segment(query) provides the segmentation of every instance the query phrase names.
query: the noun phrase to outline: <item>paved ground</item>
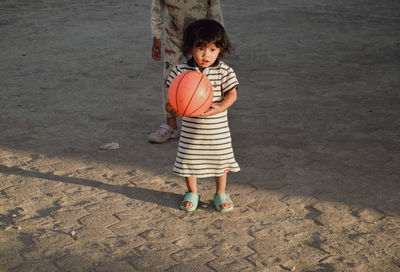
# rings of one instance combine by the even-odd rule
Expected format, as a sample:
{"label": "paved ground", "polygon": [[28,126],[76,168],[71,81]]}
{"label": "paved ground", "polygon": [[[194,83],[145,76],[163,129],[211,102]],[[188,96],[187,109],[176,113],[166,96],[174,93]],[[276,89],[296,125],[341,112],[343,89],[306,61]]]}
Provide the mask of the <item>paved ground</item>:
{"label": "paved ground", "polygon": [[[237,51],[225,61],[235,68],[240,81],[239,99],[230,111],[230,121],[236,157],[243,171],[229,176],[229,190],[237,207],[231,214],[218,214],[211,205],[214,187],[212,179],[199,182],[203,203],[198,211],[188,214],[177,209],[185,189],[183,180],[172,173],[177,141],[155,146],[146,142],[147,134],[156,128],[162,120],[160,89],[161,65],[150,58],[149,1],[79,0],[2,0],[0,8],[0,271],[312,271],[316,272],[347,271],[400,272],[400,94],[400,2],[395,0],[373,0],[223,1],[223,10],[228,31]],[[98,150],[99,146],[113,141],[121,144],[118,150]]]}

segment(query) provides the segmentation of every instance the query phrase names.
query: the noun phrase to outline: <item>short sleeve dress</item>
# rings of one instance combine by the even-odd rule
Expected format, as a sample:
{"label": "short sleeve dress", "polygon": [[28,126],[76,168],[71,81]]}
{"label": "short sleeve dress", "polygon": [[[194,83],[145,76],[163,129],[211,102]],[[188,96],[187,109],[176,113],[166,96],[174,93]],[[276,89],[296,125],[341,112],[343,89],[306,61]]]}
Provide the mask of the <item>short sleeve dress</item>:
{"label": "short sleeve dress", "polygon": [[[241,170],[235,159],[233,151],[230,130],[228,125],[227,110],[216,115],[205,117],[183,117],[182,122],[181,131],[176,159],[173,170],[175,174],[185,177],[194,177],[201,178],[221,176],[229,172],[237,172]],[[222,61],[217,60],[213,65],[203,70],[203,74],[207,76],[213,86],[214,92],[213,103],[217,103],[223,101],[225,95],[230,91],[239,86],[234,70]],[[194,70],[200,72],[200,71],[192,57],[187,63],[177,65],[172,71],[167,82],[168,87],[174,78],[182,72]]]}

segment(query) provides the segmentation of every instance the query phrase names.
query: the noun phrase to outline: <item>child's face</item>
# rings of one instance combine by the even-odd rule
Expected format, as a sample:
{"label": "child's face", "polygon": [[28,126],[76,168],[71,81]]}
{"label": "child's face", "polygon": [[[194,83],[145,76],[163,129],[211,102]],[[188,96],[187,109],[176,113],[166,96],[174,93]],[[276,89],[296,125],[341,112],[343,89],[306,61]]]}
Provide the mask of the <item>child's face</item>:
{"label": "child's face", "polygon": [[196,63],[200,69],[200,70],[204,70],[206,68],[210,66],[215,62],[218,57],[221,50],[221,49],[217,47],[214,43],[209,43],[203,46],[194,46],[192,50],[192,55]]}

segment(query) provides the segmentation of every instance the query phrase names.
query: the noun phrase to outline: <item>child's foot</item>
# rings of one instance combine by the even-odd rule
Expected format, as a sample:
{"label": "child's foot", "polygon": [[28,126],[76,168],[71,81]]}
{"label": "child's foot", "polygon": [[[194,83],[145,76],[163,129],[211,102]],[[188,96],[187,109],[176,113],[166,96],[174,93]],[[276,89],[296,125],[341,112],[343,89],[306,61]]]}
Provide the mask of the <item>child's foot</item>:
{"label": "child's foot", "polygon": [[184,198],[184,199],[181,203],[180,207],[182,210],[189,211],[193,211],[197,209],[198,204],[200,196],[200,195],[201,194],[197,193],[186,192]]}
{"label": "child's foot", "polygon": [[175,130],[168,125],[166,124],[162,124],[158,129],[157,131],[150,134],[148,138],[149,141],[155,143],[163,143],[167,141],[168,139],[173,138],[178,138],[179,136],[179,131],[177,130]]}
{"label": "child's foot", "polygon": [[228,193],[221,193],[223,194],[214,195],[214,203],[217,210],[221,212],[226,212],[231,211],[234,207],[232,200],[230,198]]}

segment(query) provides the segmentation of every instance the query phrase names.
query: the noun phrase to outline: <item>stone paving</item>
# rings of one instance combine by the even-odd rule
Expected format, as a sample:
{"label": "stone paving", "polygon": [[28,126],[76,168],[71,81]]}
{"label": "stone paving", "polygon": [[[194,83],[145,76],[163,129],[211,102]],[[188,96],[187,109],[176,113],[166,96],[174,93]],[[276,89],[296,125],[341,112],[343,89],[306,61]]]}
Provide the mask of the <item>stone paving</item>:
{"label": "stone paving", "polygon": [[[225,60],[235,69],[240,81],[239,98],[229,113],[235,154],[243,171],[228,176],[228,189],[235,204],[232,213],[220,214],[213,207],[214,181],[206,179],[199,182],[202,201],[199,209],[191,214],[177,208],[185,191],[184,181],[171,173],[178,141],[157,145],[147,143],[147,135],[162,122],[160,90],[161,64],[153,62],[150,56],[149,1],[3,0],[0,4],[0,265],[0,271],[280,271],[325,272],[347,271],[400,272],[400,39],[400,2],[392,0],[374,1],[260,1],[222,1],[226,28],[237,51]],[[118,141],[120,150],[99,150],[99,145]]]}

